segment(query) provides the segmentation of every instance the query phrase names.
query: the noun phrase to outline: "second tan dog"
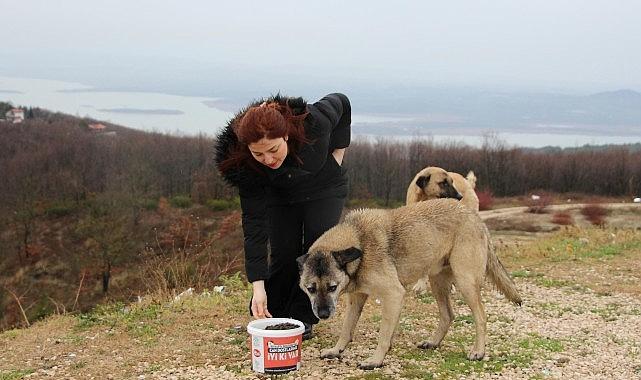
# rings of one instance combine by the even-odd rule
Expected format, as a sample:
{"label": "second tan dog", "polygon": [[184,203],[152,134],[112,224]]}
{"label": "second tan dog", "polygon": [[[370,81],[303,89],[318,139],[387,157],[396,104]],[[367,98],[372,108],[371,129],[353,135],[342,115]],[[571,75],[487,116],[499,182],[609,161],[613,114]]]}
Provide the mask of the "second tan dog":
{"label": "second tan dog", "polygon": [[454,172],[450,172],[438,167],[426,167],[417,173],[409,185],[407,192],[406,201],[407,205],[426,200],[441,198],[458,198],[449,195],[447,188],[449,182],[461,196],[460,200],[468,208],[475,211],[479,211],[479,201],[475,191],[476,181],[476,177],[473,171],[468,172],[466,177]]}
{"label": "second tan dog", "polygon": [[339,357],[350,341],[365,302],[370,295],[382,301],[382,317],[378,345],[372,356],[358,365],[365,370],[381,366],[384,358],[391,345],[393,334],[398,323],[406,286],[414,283],[420,278],[428,276],[433,294],[438,304],[440,315],[438,327],[429,340],[420,343],[419,347],[429,349],[438,347],[446,334],[454,318],[450,297],[451,288],[454,283],[472,312],[476,330],[476,341],[468,356],[471,361],[484,358],[486,337],[486,317],[481,298],[481,288],[487,275],[501,293],[514,303],[521,304],[521,299],[507,272],[495,254],[487,228],[476,213],[452,199],[438,199],[389,210],[363,209],[350,212],[341,223],[325,232],[310,248],[309,252],[297,259],[301,271],[300,286],[310,299],[314,314],[321,319],[327,319],[335,313],[339,296],[345,292],[348,298],[346,313],[339,339],[334,347],[321,352],[322,359]]}
{"label": "second tan dog", "polygon": [[[417,173],[407,189],[406,206],[421,201],[442,198],[455,198],[460,200],[468,208],[475,211],[479,211],[479,201],[475,191],[476,181],[476,177],[472,171],[469,171],[466,177],[454,172],[449,172],[439,167],[427,167]],[[412,290],[419,293],[423,293],[427,291],[427,277],[417,281]],[[459,196],[451,196],[448,184],[450,181]]]}

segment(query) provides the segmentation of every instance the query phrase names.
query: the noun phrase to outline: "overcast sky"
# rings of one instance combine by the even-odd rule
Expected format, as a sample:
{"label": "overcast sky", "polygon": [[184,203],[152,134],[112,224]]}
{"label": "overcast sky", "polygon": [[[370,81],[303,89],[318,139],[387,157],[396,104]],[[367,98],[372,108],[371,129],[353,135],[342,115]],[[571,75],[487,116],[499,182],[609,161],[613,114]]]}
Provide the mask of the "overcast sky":
{"label": "overcast sky", "polygon": [[[138,76],[147,76],[148,81],[180,81],[180,69],[196,73],[204,68],[225,68],[240,76],[290,77],[300,81],[348,80],[366,83],[406,84],[537,86],[556,88],[600,90],[623,88],[641,89],[641,1],[591,0],[499,1],[250,1],[228,1],[68,0],[64,1],[0,0],[2,46],[0,52],[0,75],[70,80],[77,74],[80,82],[92,75],[118,79],[129,69]],[[205,69],[199,76],[209,76]]]}

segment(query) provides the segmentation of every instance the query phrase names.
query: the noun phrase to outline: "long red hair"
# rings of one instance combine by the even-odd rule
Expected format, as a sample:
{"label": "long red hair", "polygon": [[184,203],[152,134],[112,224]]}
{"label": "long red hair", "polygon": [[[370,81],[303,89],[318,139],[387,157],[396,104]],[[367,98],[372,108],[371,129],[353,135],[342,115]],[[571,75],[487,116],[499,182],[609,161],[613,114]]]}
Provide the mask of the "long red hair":
{"label": "long red hair", "polygon": [[261,173],[259,164],[251,154],[248,145],[259,141],[264,138],[271,139],[287,137],[288,152],[300,163],[302,163],[297,153],[305,143],[310,142],[305,137],[304,120],[309,112],[307,112],[295,116],[291,108],[288,104],[280,104],[275,101],[269,101],[250,108],[231,125],[239,142],[231,149],[229,157],[220,163],[219,168],[223,173],[234,167],[247,166]]}

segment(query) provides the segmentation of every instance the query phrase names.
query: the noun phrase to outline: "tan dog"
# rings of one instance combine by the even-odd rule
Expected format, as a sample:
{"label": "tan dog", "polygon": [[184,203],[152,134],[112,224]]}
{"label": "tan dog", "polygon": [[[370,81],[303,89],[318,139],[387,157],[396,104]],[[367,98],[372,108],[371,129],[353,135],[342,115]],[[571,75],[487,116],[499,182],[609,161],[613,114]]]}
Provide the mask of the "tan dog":
{"label": "tan dog", "polygon": [[[455,172],[448,172],[441,168],[437,167],[427,167],[417,173],[408,188],[406,200],[406,205],[412,204],[421,201],[442,198],[454,198],[458,199],[467,207],[475,211],[479,211],[479,201],[475,191],[476,181],[476,177],[472,171],[468,172],[467,178]],[[412,290],[419,293],[423,293],[427,291],[427,278],[422,278],[413,286]],[[453,197],[447,190],[448,176],[451,180],[453,186],[460,195],[460,197]]]}
{"label": "tan dog", "polygon": [[440,312],[439,326],[430,339],[420,343],[419,347],[428,349],[438,347],[448,330],[454,318],[450,300],[451,287],[454,283],[473,313],[476,330],[476,341],[468,356],[470,360],[480,360],[485,355],[486,317],[481,298],[481,287],[487,274],[501,293],[514,303],[521,304],[521,299],[508,274],[496,256],[486,227],[477,214],[453,199],[441,199],[428,202],[422,202],[392,210],[363,209],[350,212],[343,222],[324,233],[298,261],[301,272],[300,286],[310,298],[313,311],[318,318],[327,319],[335,313],[339,295],[346,292],[348,298],[346,314],[340,336],[335,347],[321,351],[321,358],[337,358],[350,342],[365,301],[371,296],[382,300],[382,318],[378,345],[372,356],[358,365],[362,368],[370,369],[380,366],[391,345],[392,336],[398,323],[406,287],[427,275]]}
{"label": "tan dog", "polygon": [[[426,200],[442,198],[455,198],[460,199],[464,205],[474,211],[478,211],[479,207],[479,201],[475,191],[476,181],[476,177],[471,170],[466,177],[454,172],[448,172],[441,168],[437,167],[427,167],[418,172],[409,185],[406,198],[407,205]],[[447,185],[448,183],[454,187],[457,192],[461,195],[461,198],[451,196]]]}

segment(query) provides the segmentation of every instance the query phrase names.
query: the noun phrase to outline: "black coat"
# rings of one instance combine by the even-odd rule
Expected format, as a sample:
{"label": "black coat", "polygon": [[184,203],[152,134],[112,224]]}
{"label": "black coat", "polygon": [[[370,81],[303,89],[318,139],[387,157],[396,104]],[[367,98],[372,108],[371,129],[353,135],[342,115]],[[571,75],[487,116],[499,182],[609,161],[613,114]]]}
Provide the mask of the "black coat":
{"label": "black coat", "polygon": [[264,101],[275,101],[283,104],[288,103],[295,115],[309,112],[304,121],[306,137],[311,143],[303,145],[298,154],[302,164],[289,155],[278,169],[270,169],[260,164],[260,172],[246,166],[231,169],[221,175],[232,186],[238,187],[241,201],[246,273],[249,282],[268,279],[267,253],[268,231],[266,208],[271,205],[291,204],[330,197],[345,197],[347,193],[347,178],[345,168],[337,163],[331,154],[332,150],[349,147],[351,134],[351,104],[344,94],[334,93],[326,96],[314,104],[308,104],[301,98],[288,98],[279,96],[258,100],[239,112],[216,137],[216,164],[218,165],[226,159],[239,142],[232,128],[235,121],[242,117],[249,107],[258,105]]}

